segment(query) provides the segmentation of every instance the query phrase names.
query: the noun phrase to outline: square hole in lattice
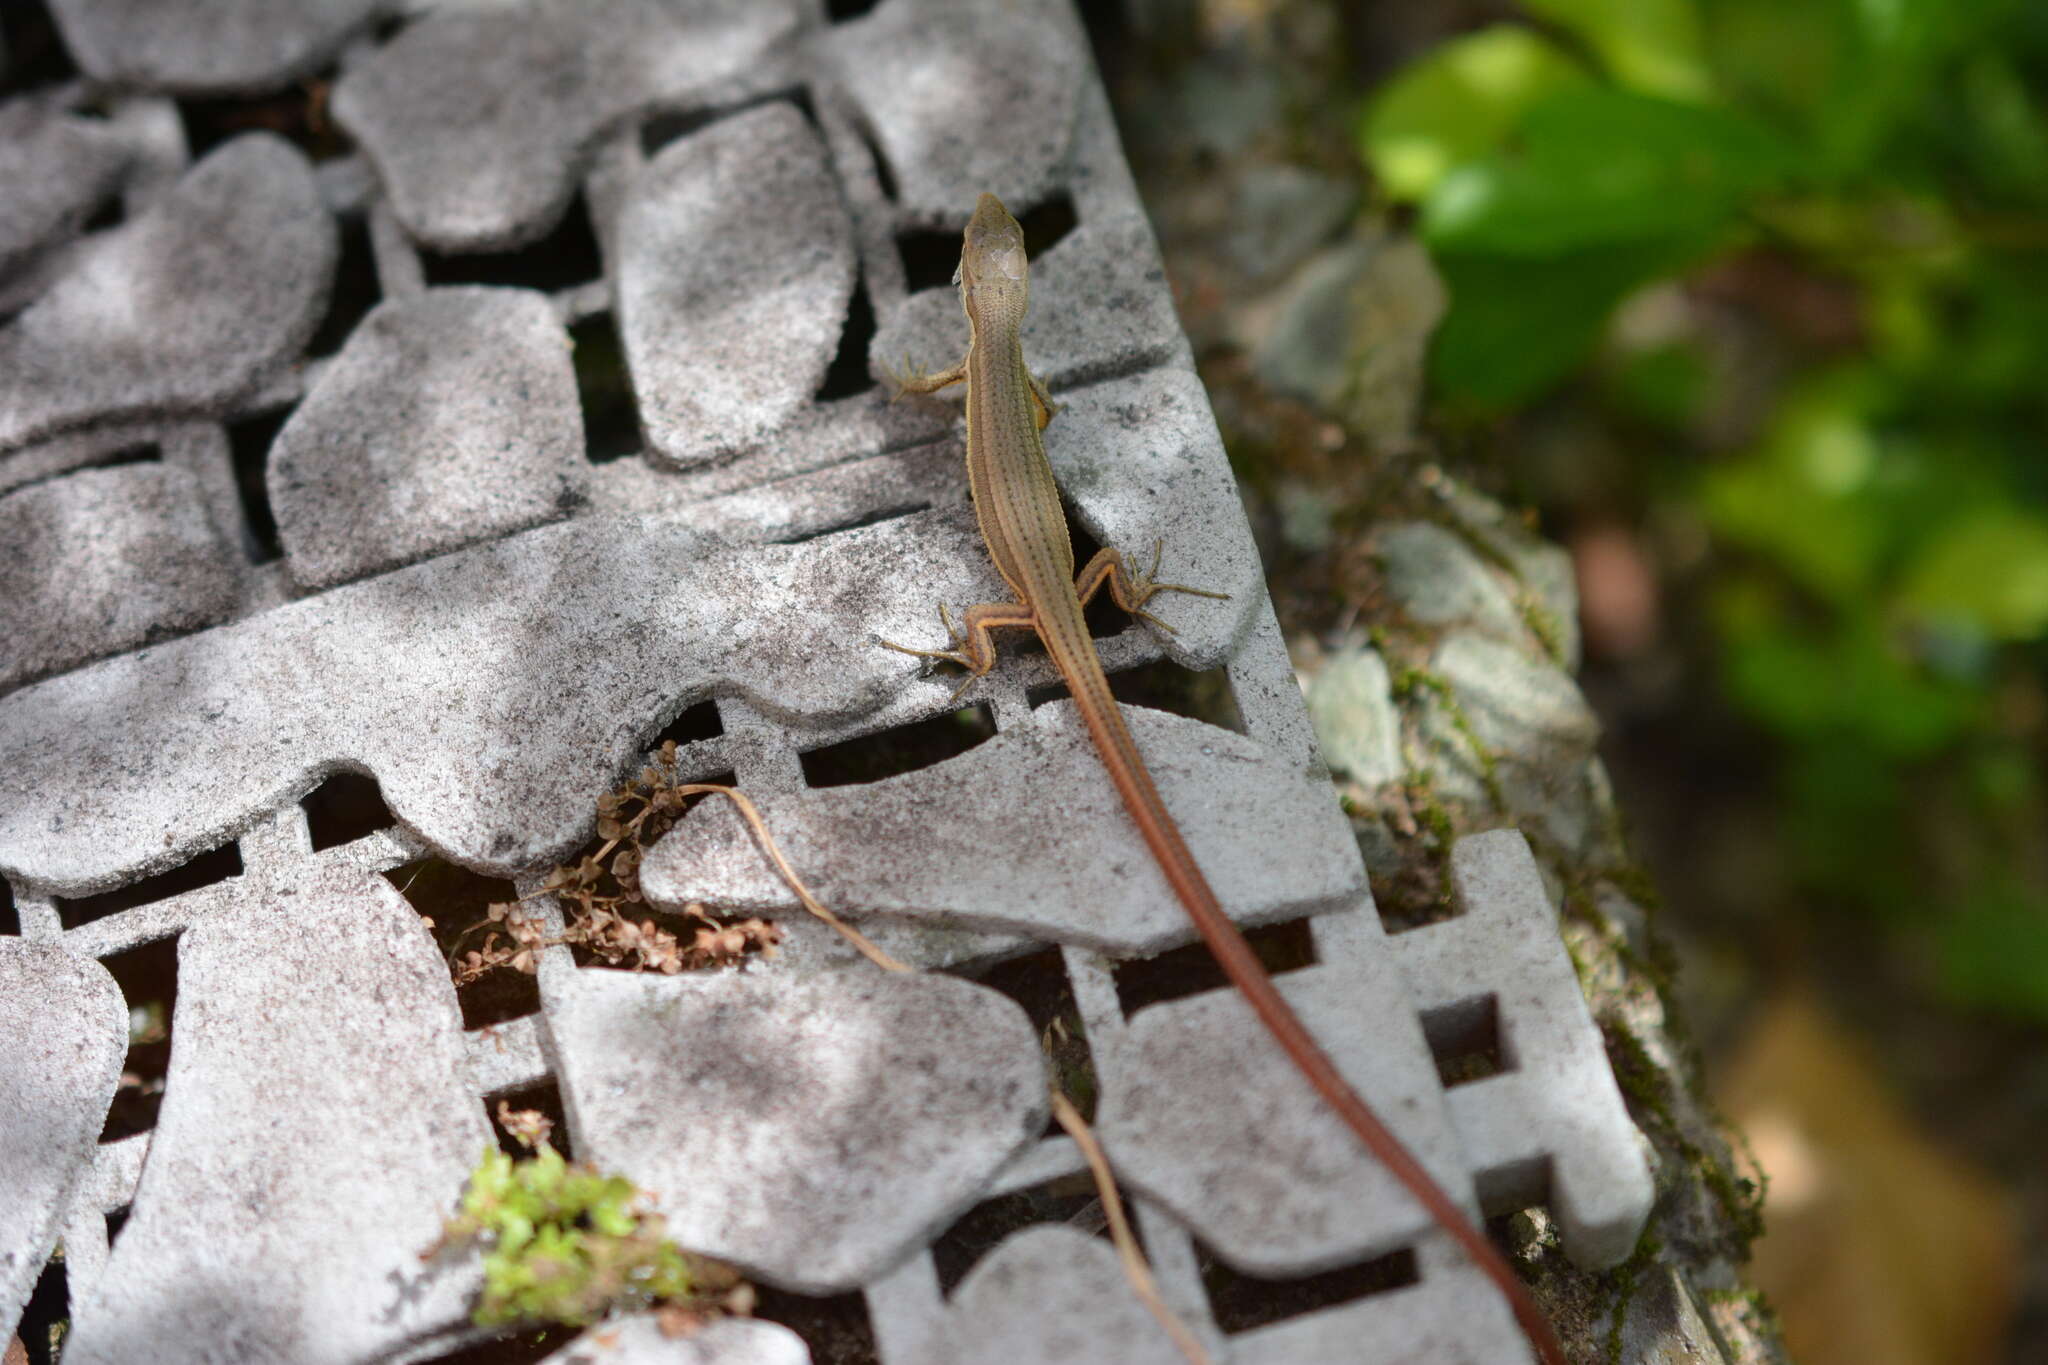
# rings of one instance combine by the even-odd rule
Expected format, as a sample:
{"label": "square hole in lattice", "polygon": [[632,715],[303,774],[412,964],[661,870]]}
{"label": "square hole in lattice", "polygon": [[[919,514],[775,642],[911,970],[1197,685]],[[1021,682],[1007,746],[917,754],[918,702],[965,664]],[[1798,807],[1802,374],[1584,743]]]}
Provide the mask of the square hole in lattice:
{"label": "square hole in lattice", "polygon": [[1447,1088],[1476,1081],[1513,1069],[1513,1060],[1503,1049],[1499,1023],[1498,995],[1490,993],[1421,1011],[1421,1024],[1443,1085]]}
{"label": "square hole in lattice", "polygon": [[842,23],[862,17],[874,9],[879,0],[826,0],[826,10],[829,21],[835,24]]}
{"label": "square hole in lattice", "polygon": [[128,1007],[128,1048],[120,1083],[105,1120],[100,1140],[107,1143],[153,1129],[161,1105],[172,1047],[172,1032],[177,994],[177,938],[173,936],[104,958],[103,962],[121,990]]}
{"label": "square hole in lattice", "polygon": [[29,1365],[56,1365],[62,1353],[61,1346],[69,1326],[68,1278],[61,1246],[45,1265],[23,1310],[15,1331],[26,1351],[25,1359]]}
{"label": "square hole in lattice", "polygon": [[652,748],[659,750],[666,742],[673,741],[680,747],[721,736],[725,733],[715,699],[707,699],[685,708],[654,737]]}
{"label": "square hole in lattice", "polygon": [[799,756],[807,785],[820,788],[871,782],[925,768],[968,751],[995,735],[993,715],[985,705],[973,704],[908,725],[804,752]]}
{"label": "square hole in lattice", "polygon": [[1488,1216],[1488,1228],[1497,1244],[1508,1248],[1521,1240],[1508,1221],[1519,1212],[1549,1206],[1552,1195],[1553,1160],[1546,1154],[1481,1170],[1474,1173],[1474,1189],[1480,1207]]}
{"label": "square hole in lattice", "polygon": [[[488,907],[518,901],[518,893],[511,881],[485,876],[431,855],[389,870],[382,875],[427,919],[444,956],[451,959],[483,943],[489,924]],[[538,985],[532,974],[501,966],[456,989],[465,1029],[475,1029],[536,1013],[540,1008]]]}
{"label": "square hole in lattice", "polygon": [[780,1290],[765,1284],[756,1284],[757,1299],[753,1317],[778,1323],[796,1333],[807,1344],[813,1365],[876,1365],[880,1356],[864,1296],[856,1291],[827,1297],[811,1297]]}
{"label": "square hole in lattice", "polygon": [[[1155,956],[1117,964],[1114,973],[1119,1001],[1127,1018],[1144,1007],[1228,987],[1231,983],[1204,943],[1196,942]],[[1305,918],[1245,929],[1244,936],[1270,975],[1277,977],[1318,962],[1310,921]]]}
{"label": "square hole in lattice", "polygon": [[313,851],[318,851],[348,843],[394,825],[395,819],[381,796],[381,787],[372,775],[343,771],[332,775],[299,802],[305,812]]}
{"label": "square hole in lattice", "polygon": [[985,1201],[969,1210],[932,1243],[930,1250],[941,1291],[949,1297],[975,1265],[1014,1232],[1033,1225],[1060,1224],[1109,1241],[1107,1216],[1091,1176],[1085,1171]]}
{"label": "square hole in lattice", "polygon": [[[905,272],[906,290],[913,293],[929,288],[950,287],[961,257],[962,237],[959,230],[913,229],[898,233],[896,241]],[[1078,226],[1078,216],[1072,198],[1062,189],[1046,200],[1019,213],[1017,204],[1008,205],[1023,231],[1027,256],[1035,262]],[[877,152],[877,165],[883,164]]]}
{"label": "square hole in lattice", "polygon": [[11,885],[4,879],[0,879],[0,936],[19,936],[21,931],[20,921]]}
{"label": "square hole in lattice", "polygon": [[108,892],[81,897],[56,897],[55,902],[61,925],[67,930],[141,905],[160,901],[240,875],[244,868],[238,845],[231,843],[201,854],[177,867]]}
{"label": "square hole in lattice", "polygon": [[[1227,668],[1222,667],[1199,672],[1186,669],[1164,658],[1109,673],[1111,692],[1120,703],[1167,712],[1242,734],[1246,729],[1236,704]],[[1027,690],[1027,701],[1033,708],[1070,696],[1064,683],[1054,682]]]}
{"label": "square hole in lattice", "polygon": [[250,417],[229,425],[227,429],[237,490],[240,496],[252,560],[258,564],[273,561],[281,556],[281,543],[267,488],[267,459],[272,444],[291,412],[286,409]]}
{"label": "square hole in lattice", "polygon": [[[1078,1005],[1061,951],[1055,946],[1004,960],[976,976],[979,983],[1003,993],[1024,1008],[1040,1041],[1040,1046],[1054,1072],[1053,1080],[1088,1120],[1092,1121],[1098,1096],[1096,1075]],[[1049,1115],[1044,1136],[1061,1136],[1065,1130]]]}
{"label": "square hole in lattice", "polygon": [[425,1358],[418,1365],[533,1365],[561,1351],[580,1335],[583,1329],[564,1325],[549,1325],[544,1327],[507,1329],[504,1334],[467,1345],[453,1351]]}
{"label": "square hole in lattice", "polygon": [[542,238],[519,248],[502,252],[449,255],[421,252],[421,260],[427,283],[433,286],[468,284],[507,285],[554,292],[599,279],[603,272],[602,256],[584,199],[579,195],[568,207],[560,222]]}
{"label": "square hole in lattice", "polygon": [[1403,1248],[1376,1259],[1304,1277],[1275,1279],[1246,1275],[1227,1266],[1199,1241],[1195,1242],[1202,1279],[1216,1324],[1225,1334],[1235,1334],[1419,1283],[1420,1277],[1414,1251]]}
{"label": "square hole in lattice", "polygon": [[601,312],[586,317],[568,328],[573,345],[572,360],[582,409],[587,457],[592,463],[607,463],[639,452],[643,447],[642,433],[628,369],[611,313]]}
{"label": "square hole in lattice", "polygon": [[118,1209],[105,1213],[105,1222],[110,1252],[130,1217],[130,1206],[125,1205]]}
{"label": "square hole in lattice", "polygon": [[44,3],[39,0],[11,0],[0,6],[0,54],[4,54],[4,62],[0,62],[0,96],[36,87],[51,85],[75,79],[79,74]]}
{"label": "square hole in lattice", "polygon": [[508,1131],[501,1115],[501,1108],[513,1114],[516,1122],[521,1112],[537,1112],[544,1116],[549,1126],[547,1141],[563,1158],[573,1161],[575,1157],[558,1083],[551,1079],[502,1093],[491,1099],[489,1107],[499,1148],[516,1159],[525,1159],[533,1152]]}
{"label": "square hole in lattice", "polygon": [[821,402],[859,395],[877,386],[868,366],[869,349],[877,330],[876,319],[867,291],[864,272],[857,275],[838,349],[815,395]]}
{"label": "square hole in lattice", "polygon": [[331,83],[325,77],[304,79],[283,90],[261,96],[182,100],[177,103],[191,155],[195,161],[223,142],[250,132],[268,132],[294,143],[314,162],[331,159],[350,152],[352,143],[328,115],[327,103]]}
{"label": "square hole in lattice", "polygon": [[382,294],[366,215],[358,213],[342,218],[339,225],[339,253],[326,314],[305,349],[310,356],[329,356],[340,350],[358,323],[381,301]]}

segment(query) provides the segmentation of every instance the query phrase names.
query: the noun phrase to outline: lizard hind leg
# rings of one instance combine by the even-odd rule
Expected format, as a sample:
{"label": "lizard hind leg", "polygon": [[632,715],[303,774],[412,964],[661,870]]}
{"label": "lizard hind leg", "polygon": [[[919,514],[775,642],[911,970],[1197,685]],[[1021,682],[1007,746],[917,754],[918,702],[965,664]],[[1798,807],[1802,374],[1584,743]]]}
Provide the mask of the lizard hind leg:
{"label": "lizard hind leg", "polygon": [[1018,603],[986,603],[968,607],[960,626],[956,627],[945,606],[940,604],[939,613],[949,635],[948,647],[938,650],[918,649],[886,640],[878,640],[884,647],[930,661],[955,663],[967,670],[967,676],[952,696],[956,701],[972,683],[993,669],[996,656],[989,630],[999,627],[1035,627],[1035,620],[1027,608]]}
{"label": "lizard hind leg", "polygon": [[1134,617],[1148,622],[1170,634],[1175,633],[1172,627],[1144,607],[1158,593],[1170,591],[1227,601],[1229,594],[1176,583],[1158,582],[1156,576],[1163,553],[1163,540],[1155,540],[1150,566],[1132,573],[1122,555],[1114,549],[1104,548],[1092,557],[1076,578],[1076,592],[1084,606],[1106,584],[1119,608]]}

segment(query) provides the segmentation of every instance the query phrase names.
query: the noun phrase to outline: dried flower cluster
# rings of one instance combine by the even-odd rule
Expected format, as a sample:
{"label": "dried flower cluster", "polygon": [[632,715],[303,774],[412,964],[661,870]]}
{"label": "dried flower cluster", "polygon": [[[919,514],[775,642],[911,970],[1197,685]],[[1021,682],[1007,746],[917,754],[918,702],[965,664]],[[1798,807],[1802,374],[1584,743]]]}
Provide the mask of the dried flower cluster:
{"label": "dried flower cluster", "polygon": [[652,763],[622,787],[601,797],[597,804],[599,848],[576,862],[555,867],[537,895],[553,895],[564,908],[565,926],[560,936],[550,937],[540,915],[522,911],[518,903],[490,905],[481,945],[457,953],[453,962],[456,985],[466,985],[499,966],[533,973],[542,949],[559,943],[579,947],[610,966],[666,973],[736,963],[751,954],[773,955],[784,934],[778,925],[757,916],[725,923],[711,917],[702,905],[692,903],[683,913],[700,922],[686,941],[651,918],[638,876],[647,848],[670,829],[687,808],[695,792],[675,780],[676,745],[669,740]]}

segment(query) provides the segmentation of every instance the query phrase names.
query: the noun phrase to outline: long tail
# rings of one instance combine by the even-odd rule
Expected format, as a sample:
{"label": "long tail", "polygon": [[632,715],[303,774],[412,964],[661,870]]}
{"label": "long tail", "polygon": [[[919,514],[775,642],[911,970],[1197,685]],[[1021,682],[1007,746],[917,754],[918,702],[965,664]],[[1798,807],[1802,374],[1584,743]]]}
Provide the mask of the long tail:
{"label": "long tail", "polygon": [[1143,838],[1218,964],[1247,1000],[1268,1031],[1318,1093],[1438,1223],[1447,1229],[1508,1300],[1516,1319],[1545,1365],[1568,1365],[1564,1351],[1546,1317],[1502,1255],[1346,1081],[1281,994],[1236,925],[1228,918],[1193,858],[1158,793],[1092,650],[1067,647],[1056,632],[1047,632],[1046,644],[1076,701],[1098,752]]}

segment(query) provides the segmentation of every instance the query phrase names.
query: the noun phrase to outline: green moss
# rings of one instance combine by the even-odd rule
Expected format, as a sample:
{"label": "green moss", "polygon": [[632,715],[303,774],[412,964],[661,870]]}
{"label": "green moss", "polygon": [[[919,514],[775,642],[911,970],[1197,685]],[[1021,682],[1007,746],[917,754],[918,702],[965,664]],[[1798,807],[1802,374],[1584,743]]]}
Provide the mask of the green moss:
{"label": "green moss", "polygon": [[1628,1307],[1639,1290],[1645,1274],[1664,1248],[1662,1241],[1654,1232],[1646,1230],[1628,1259],[1620,1265],[1605,1273],[1603,1277],[1611,1287],[1612,1315],[1603,1343],[1603,1359],[1610,1365],[1621,1365],[1625,1325]]}

